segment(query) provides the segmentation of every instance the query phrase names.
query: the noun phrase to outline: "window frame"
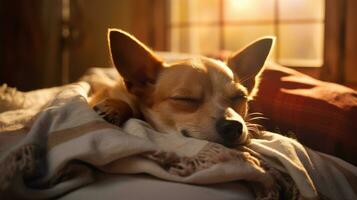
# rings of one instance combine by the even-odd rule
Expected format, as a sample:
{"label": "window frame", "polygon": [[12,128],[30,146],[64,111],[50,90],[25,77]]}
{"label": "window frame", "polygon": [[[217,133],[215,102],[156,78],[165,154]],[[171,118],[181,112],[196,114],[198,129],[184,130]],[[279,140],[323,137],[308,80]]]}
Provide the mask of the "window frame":
{"label": "window frame", "polygon": [[[220,51],[225,50],[225,41],[224,28],[227,26],[233,27],[234,26],[255,25],[268,24],[273,26],[274,31],[274,35],[279,39],[279,25],[286,24],[292,24],[296,25],[303,24],[322,24],[325,29],[326,23],[326,7],[327,2],[325,0],[325,15],[324,19],[284,19],[286,20],[279,19],[279,0],[274,0],[274,20],[272,21],[257,20],[235,21],[225,21],[224,16],[225,0],[218,0],[219,4],[218,9],[218,22],[189,22],[171,23],[170,17],[167,21],[168,36],[172,35],[171,34],[171,29],[176,27],[180,27],[207,26],[207,27],[218,26],[219,31],[218,50]],[[284,66],[298,68],[304,71],[311,71],[315,73],[321,70],[315,70],[324,67],[325,47],[325,39],[326,31],[324,28],[323,34],[322,61],[322,65],[307,65],[301,64],[295,65],[291,63],[283,63]],[[279,41],[276,44],[274,59],[279,64],[279,57],[281,60],[281,45]],[[170,10],[171,6],[170,7],[171,1],[168,1],[168,16],[171,16]],[[166,40],[168,45],[167,49],[171,50],[170,40]]]}

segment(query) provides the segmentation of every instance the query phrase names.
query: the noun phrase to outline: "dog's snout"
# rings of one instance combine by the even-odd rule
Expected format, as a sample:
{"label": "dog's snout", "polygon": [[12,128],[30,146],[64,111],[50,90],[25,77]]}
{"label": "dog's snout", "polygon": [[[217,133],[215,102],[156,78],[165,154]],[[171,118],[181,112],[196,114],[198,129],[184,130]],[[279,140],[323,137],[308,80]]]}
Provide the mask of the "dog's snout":
{"label": "dog's snout", "polygon": [[233,145],[235,140],[241,136],[243,130],[243,126],[242,123],[236,120],[230,120],[222,118],[216,122],[216,129],[219,134],[223,139],[225,144],[229,146]]}

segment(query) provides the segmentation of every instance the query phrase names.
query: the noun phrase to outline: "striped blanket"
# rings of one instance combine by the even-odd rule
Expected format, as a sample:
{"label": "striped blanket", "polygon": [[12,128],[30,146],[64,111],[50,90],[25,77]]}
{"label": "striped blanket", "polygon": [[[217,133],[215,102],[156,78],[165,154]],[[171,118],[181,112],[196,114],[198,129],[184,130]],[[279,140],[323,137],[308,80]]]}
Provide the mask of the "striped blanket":
{"label": "striped blanket", "polygon": [[160,133],[151,128],[146,122],[136,119],[129,120],[121,127],[117,127],[104,121],[87,105],[87,95],[94,86],[88,79],[71,85],[23,93],[4,86],[0,87],[0,199],[18,198],[23,199],[45,199],[58,197],[94,181],[93,174],[96,170],[109,173],[133,174],[146,173],[161,179],[192,184],[209,184],[232,181],[242,181],[250,187],[257,199],[357,199],[357,168],[337,158],[306,148],[295,140],[270,132],[264,132],[262,138],[252,140],[249,145],[235,149],[229,149],[218,144],[174,134]]}

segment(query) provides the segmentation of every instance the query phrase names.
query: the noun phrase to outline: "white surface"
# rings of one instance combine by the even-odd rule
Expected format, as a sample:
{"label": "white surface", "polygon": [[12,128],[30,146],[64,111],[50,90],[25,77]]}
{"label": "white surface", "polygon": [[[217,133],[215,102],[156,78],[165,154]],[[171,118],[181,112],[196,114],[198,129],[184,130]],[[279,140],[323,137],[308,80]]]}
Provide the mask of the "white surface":
{"label": "white surface", "polygon": [[226,199],[224,200],[235,199],[239,199],[243,200],[248,199],[254,199],[251,193],[246,186],[237,182],[234,182],[204,186],[193,185],[171,182],[160,180],[147,175],[117,175],[99,174],[96,182],[87,186],[74,191],[60,198],[62,200],[79,200],[83,199],[88,200],[96,199],[107,200],[116,199],[125,200],[144,199],[167,200],[167,199],[174,200],[199,200],[197,199],[211,200]]}

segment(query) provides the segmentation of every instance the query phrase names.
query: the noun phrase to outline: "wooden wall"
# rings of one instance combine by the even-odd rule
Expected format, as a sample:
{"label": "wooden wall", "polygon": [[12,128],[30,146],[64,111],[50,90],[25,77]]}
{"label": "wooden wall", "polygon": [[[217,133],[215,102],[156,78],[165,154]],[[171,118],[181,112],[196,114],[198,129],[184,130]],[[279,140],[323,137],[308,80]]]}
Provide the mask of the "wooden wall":
{"label": "wooden wall", "polygon": [[37,0],[33,1],[21,0],[16,1],[0,1],[0,22],[1,26],[0,37],[0,84],[6,83],[11,86],[15,86],[24,90],[28,90],[42,86],[43,80],[40,76],[43,64],[42,60],[40,58],[44,52],[45,43],[44,32],[40,26],[41,22],[41,1]]}
{"label": "wooden wall", "polygon": [[357,11],[357,0],[326,0],[326,17],[325,36],[324,59],[324,64],[322,71],[321,78],[324,80],[336,82],[350,86],[356,89],[357,87]]}
{"label": "wooden wall", "polygon": [[[27,90],[58,85],[76,80],[90,67],[110,66],[107,38],[107,28],[119,28],[127,31],[135,35],[145,43],[157,50],[165,50],[165,22],[166,0],[107,0],[103,1],[91,0],[70,0],[71,9],[69,22],[67,24],[71,34],[67,39],[63,39],[61,31],[62,21],[61,16],[62,0],[36,0],[32,1],[22,0],[15,1],[0,1],[0,22],[1,26],[0,37],[0,84],[6,83],[21,90]],[[63,70],[62,64],[67,62],[67,69]],[[63,56],[62,52],[63,48],[67,53]],[[68,75],[65,79],[64,73]],[[66,57],[66,61],[61,57]]]}
{"label": "wooden wall", "polygon": [[95,67],[110,66],[109,51],[107,41],[107,28],[120,28],[133,34],[143,42],[151,47],[155,50],[165,50],[165,25],[164,20],[165,0],[120,0],[122,1],[112,0],[101,1],[93,0],[86,0],[79,5],[79,9],[74,11],[74,13],[80,12],[79,19],[74,19],[74,24],[78,20],[80,25],[78,31],[78,42],[74,41],[73,45],[70,48],[70,80],[74,81],[90,67]]}
{"label": "wooden wall", "polygon": [[357,11],[357,1],[355,0],[348,0],[347,3],[346,8],[347,6],[346,13],[346,28],[345,49],[346,49],[345,54],[345,59],[344,82],[347,84],[354,85],[352,86],[357,86]]}
{"label": "wooden wall", "polygon": [[71,24],[73,27],[72,34],[75,34],[70,41],[70,43],[67,48],[69,52],[69,81],[74,81],[84,73],[89,67],[97,67],[110,66],[110,62],[107,39],[107,28],[119,28],[128,31],[132,31],[132,8],[134,6],[130,0],[120,0],[122,1],[112,0],[101,1],[93,0],[87,0],[85,1],[72,1],[71,20]]}

